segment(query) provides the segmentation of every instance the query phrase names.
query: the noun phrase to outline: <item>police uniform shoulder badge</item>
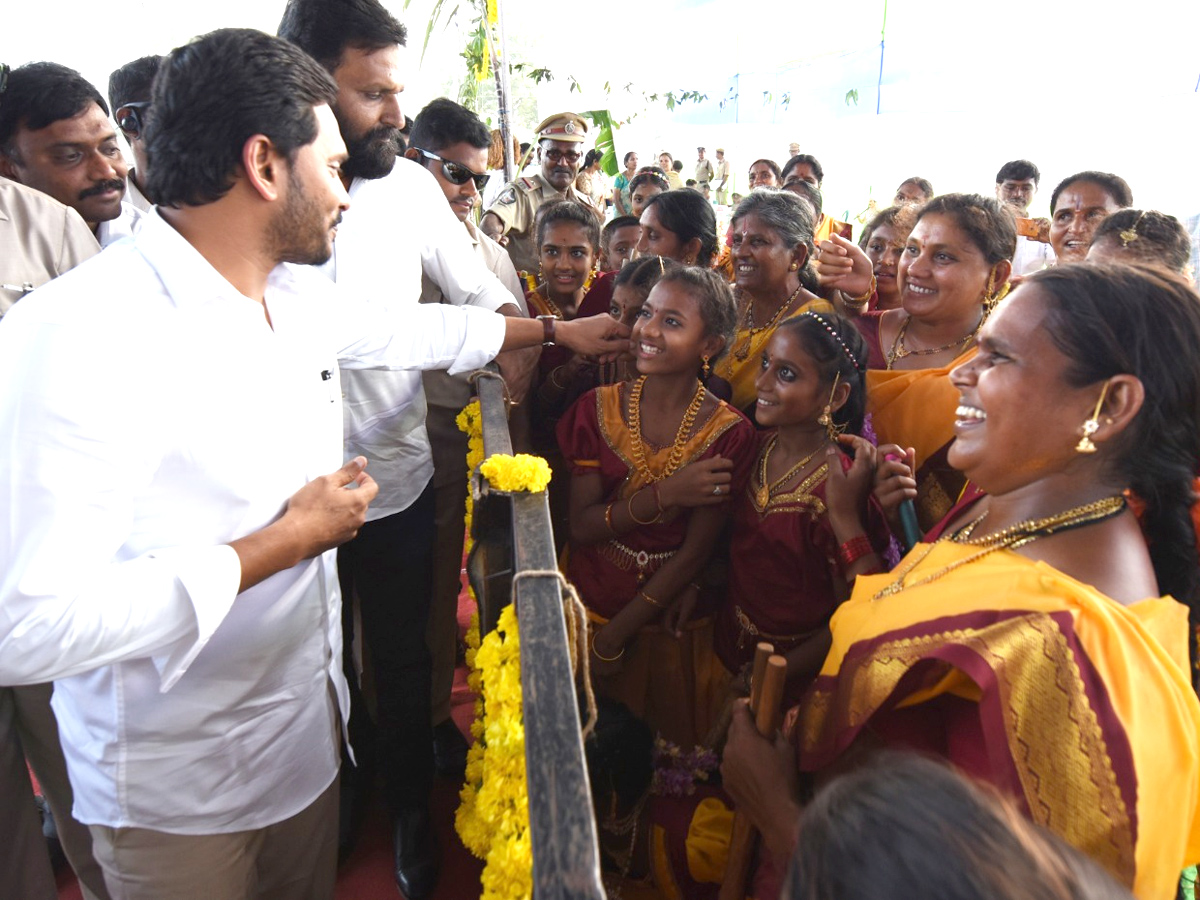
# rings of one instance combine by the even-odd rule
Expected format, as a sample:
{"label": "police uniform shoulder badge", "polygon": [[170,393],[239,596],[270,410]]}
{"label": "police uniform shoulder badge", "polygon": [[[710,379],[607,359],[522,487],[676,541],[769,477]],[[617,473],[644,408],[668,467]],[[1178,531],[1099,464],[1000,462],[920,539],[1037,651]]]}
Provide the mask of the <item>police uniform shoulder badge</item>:
{"label": "police uniform shoulder badge", "polygon": [[516,193],[515,186],[511,185],[502,191],[495,201],[495,205],[513,205],[516,201]]}

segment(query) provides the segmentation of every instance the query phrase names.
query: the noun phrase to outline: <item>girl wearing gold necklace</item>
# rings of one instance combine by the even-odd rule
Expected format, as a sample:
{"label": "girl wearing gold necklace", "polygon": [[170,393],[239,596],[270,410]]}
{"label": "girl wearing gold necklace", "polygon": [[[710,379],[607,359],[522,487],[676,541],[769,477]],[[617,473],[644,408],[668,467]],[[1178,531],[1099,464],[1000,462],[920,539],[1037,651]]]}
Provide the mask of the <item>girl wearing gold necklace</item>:
{"label": "girl wearing gold necklace", "polygon": [[[955,514],[936,543],[919,543],[890,573],[861,577],[832,620],[832,648],[798,712],[793,736],[802,772],[830,771],[869,747],[916,748],[944,757],[1009,796],[1032,819],[1091,856],[1139,897],[1174,897],[1181,869],[1200,856],[1200,709],[1192,683],[1196,662],[1194,631],[1200,620],[1200,565],[1189,507],[1200,439],[1200,297],[1179,279],[1132,267],[1063,266],[1028,277],[982,326],[978,354],[955,365],[948,378],[958,396],[950,461],[988,496]],[[747,763],[772,758],[745,718],[735,718],[723,766],[724,784],[764,836],[765,843],[787,853],[799,808],[785,768]],[[1147,501],[1141,527],[1124,501],[1128,491]]]}
{"label": "girl wearing gold necklace", "polygon": [[732,405],[744,411],[752,409],[756,399],[755,382],[762,352],[780,322],[807,309],[819,312],[832,312],[832,305],[815,295],[816,277],[810,262],[812,251],[812,212],[810,206],[791,193],[759,189],[742,201],[735,212],[731,228],[731,250],[739,313],[737,328],[729,353],[715,366],[714,373],[732,386]]}
{"label": "girl wearing gold necklace", "polygon": [[711,608],[696,610],[701,599],[698,578],[726,521],[731,494],[743,488],[754,452],[755,429],[742,415],[707,391],[698,376],[725,347],[736,316],[729,287],[711,270],[680,266],[664,273],[641,306],[631,340],[639,376],[634,381],[602,386],[582,396],[560,421],[557,438],[572,472],[567,576],[579,591],[591,619],[592,671],[598,693],[619,700],[668,740],[691,748],[707,734],[719,667],[713,654]]}
{"label": "girl wearing gold necklace", "polygon": [[[859,574],[882,571],[880,552],[889,544],[889,532],[880,507],[869,498],[874,472],[874,448],[858,436],[864,423],[866,350],[853,324],[837,315],[806,312],[780,323],[761,358],[757,383],[757,420],[761,428],[758,455],[747,490],[734,499],[726,597],[717,614],[715,648],[740,693],[745,689],[757,642],[768,641],[788,659],[786,696],[790,704],[798,700],[815,675],[829,647],[828,620],[849,593],[848,586]],[[837,448],[839,439],[854,445],[854,460]]]}

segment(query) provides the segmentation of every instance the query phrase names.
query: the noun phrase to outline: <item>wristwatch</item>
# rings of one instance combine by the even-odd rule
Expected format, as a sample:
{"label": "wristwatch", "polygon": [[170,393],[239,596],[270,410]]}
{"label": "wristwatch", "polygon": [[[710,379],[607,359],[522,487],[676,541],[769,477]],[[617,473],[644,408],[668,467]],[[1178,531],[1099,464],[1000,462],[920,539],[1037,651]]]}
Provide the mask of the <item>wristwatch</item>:
{"label": "wristwatch", "polygon": [[542,346],[547,347],[555,345],[555,324],[558,318],[553,315],[540,315],[536,318],[542,322],[544,331],[543,336]]}

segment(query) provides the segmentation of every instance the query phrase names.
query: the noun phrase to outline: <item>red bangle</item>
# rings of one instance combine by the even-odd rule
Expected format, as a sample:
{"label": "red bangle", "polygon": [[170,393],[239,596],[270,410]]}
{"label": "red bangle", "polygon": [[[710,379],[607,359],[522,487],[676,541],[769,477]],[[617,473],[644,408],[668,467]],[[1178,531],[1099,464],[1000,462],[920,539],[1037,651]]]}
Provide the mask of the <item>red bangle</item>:
{"label": "red bangle", "polygon": [[867,536],[859,535],[842,544],[838,550],[839,558],[845,570],[850,568],[858,560],[875,552]]}

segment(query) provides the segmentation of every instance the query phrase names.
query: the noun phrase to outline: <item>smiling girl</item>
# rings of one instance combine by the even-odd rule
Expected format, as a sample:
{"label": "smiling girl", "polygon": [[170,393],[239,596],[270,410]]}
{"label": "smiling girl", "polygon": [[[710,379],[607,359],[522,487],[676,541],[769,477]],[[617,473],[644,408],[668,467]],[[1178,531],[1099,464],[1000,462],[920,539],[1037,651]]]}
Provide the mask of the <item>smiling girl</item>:
{"label": "smiling girl", "polygon": [[[716,619],[715,649],[729,672],[744,679],[738,690],[748,690],[749,668],[758,640],[769,641],[788,661],[788,705],[797,701],[821,665],[830,644],[829,621],[857,575],[884,570],[878,553],[890,540],[882,511],[870,499],[876,449],[861,437],[866,401],[866,349],[853,324],[836,315],[806,312],[780,324],[761,356],[757,388],[757,424],[770,430],[759,433],[759,449],[747,488],[734,498],[728,593]],[[839,441],[855,450],[853,460],[838,446]]]}
{"label": "smiling girl", "polygon": [[735,319],[729,287],[712,271],[688,268],[664,273],[643,304],[633,329],[632,341],[639,377],[633,382],[601,387],[583,396],[558,424],[559,444],[572,470],[568,578],[577,586],[592,619],[592,669],[598,692],[623,702],[669,740],[689,747],[705,734],[716,687],[711,618],[691,618],[700,594],[695,582],[728,515],[730,495],[742,489],[754,451],[754,429],[745,417],[709,393],[696,376],[724,350]]}

